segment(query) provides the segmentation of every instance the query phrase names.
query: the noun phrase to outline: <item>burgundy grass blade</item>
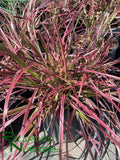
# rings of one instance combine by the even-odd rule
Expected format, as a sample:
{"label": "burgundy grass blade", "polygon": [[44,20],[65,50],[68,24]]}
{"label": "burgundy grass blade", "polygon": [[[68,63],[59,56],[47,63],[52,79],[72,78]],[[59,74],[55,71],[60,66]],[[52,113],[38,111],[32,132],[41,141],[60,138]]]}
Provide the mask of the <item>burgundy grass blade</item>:
{"label": "burgundy grass blade", "polygon": [[62,160],[62,156],[63,146],[63,139],[64,125],[64,112],[65,98],[65,94],[63,93],[61,98],[61,102],[60,113],[59,126],[59,143],[60,147],[59,145],[60,148],[59,159]]}

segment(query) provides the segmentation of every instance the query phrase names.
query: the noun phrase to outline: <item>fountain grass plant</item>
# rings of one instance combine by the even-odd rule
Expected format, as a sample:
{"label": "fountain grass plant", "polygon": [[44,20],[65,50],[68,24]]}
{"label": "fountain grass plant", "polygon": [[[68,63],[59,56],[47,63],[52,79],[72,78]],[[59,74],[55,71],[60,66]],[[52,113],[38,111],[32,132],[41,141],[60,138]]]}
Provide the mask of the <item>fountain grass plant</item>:
{"label": "fountain grass plant", "polygon": [[[51,0],[42,1],[30,0],[22,10],[22,14],[17,14],[17,12],[11,13],[4,9],[0,9],[2,15],[0,18],[0,37],[1,41],[0,46],[0,55],[2,55],[0,62],[1,69],[0,78],[0,85],[1,101],[5,99],[4,107],[0,105],[1,109],[0,120],[1,118],[0,132],[5,132],[5,128],[22,115],[24,115],[21,128],[18,134],[22,140],[28,131],[30,137],[34,134],[37,138],[42,124],[46,119],[51,111],[51,121],[55,122],[57,119],[59,122],[59,144],[60,148],[59,159],[62,160],[63,138],[63,133],[66,132],[66,159],[68,159],[68,140],[71,124],[74,117],[78,119],[81,131],[77,132],[84,138],[86,144],[85,146],[90,153],[92,159],[94,160],[94,157],[90,147],[90,141],[101,158],[103,152],[102,148],[107,147],[103,145],[102,140],[98,132],[97,134],[99,138],[97,143],[92,137],[91,134],[96,132],[96,128],[100,130],[106,139],[106,145],[111,140],[119,151],[120,143],[120,137],[118,133],[120,132],[120,117],[116,114],[120,112],[119,104],[120,102],[120,86],[115,83],[116,80],[119,81],[120,77],[112,75],[108,72],[112,67],[119,71],[114,65],[118,60],[111,62],[109,60],[108,54],[111,47],[112,37],[105,41],[104,36],[110,31],[111,25],[110,25],[119,12],[119,4],[112,1],[77,0],[65,0],[61,1]],[[11,96],[12,98],[12,105],[15,100],[15,93],[14,88],[21,88],[22,92],[29,90],[34,94],[29,98],[24,98],[19,94],[18,98],[27,104],[19,107],[10,105]],[[66,110],[72,110],[71,115],[67,114],[67,122],[63,116]],[[2,139],[2,160],[4,157],[4,139]],[[99,152],[97,148],[98,142],[101,147],[101,152]],[[18,151],[16,150],[13,157],[14,160]],[[23,145],[25,149],[28,143],[28,141]],[[29,115],[30,110],[34,110],[30,116]]]}

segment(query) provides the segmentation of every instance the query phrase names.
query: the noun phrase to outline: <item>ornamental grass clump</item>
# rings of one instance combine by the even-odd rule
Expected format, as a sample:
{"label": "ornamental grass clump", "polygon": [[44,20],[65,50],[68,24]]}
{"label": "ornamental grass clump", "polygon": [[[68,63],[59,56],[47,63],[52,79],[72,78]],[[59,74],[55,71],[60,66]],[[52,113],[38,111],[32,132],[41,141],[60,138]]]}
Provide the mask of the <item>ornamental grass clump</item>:
{"label": "ornamental grass clump", "polygon": [[[5,132],[7,127],[13,122],[23,115],[23,118],[20,130],[17,136],[20,136],[22,140],[26,134],[38,137],[39,133],[49,114],[51,114],[51,120],[53,123],[51,135],[53,134],[56,120],[59,122],[59,146],[60,148],[59,159],[62,160],[63,142],[64,131],[66,134],[66,156],[68,160],[68,139],[70,138],[75,142],[73,138],[70,135],[70,130],[72,121],[76,116],[79,123],[80,130],[77,132],[85,141],[85,149],[88,149],[92,159],[94,158],[90,145],[90,142],[93,146],[101,159],[104,155],[104,148],[107,149],[110,141],[114,144],[119,153],[120,141],[120,119],[119,114],[120,110],[119,106],[120,102],[120,87],[116,81],[119,82],[120,77],[111,74],[110,70],[115,68],[119,72],[118,68],[113,66],[120,60],[110,61],[109,52],[111,48],[111,42],[113,38],[111,35],[106,42],[105,39],[105,35],[110,32],[112,22],[119,13],[119,4],[108,1],[81,0],[77,1],[57,1],[53,0],[41,1],[31,0],[22,11],[17,14],[17,12],[11,13],[3,9],[0,9],[1,14],[0,21],[0,85],[1,101],[4,101],[4,106],[1,106],[0,121],[0,132]],[[29,90],[33,95],[27,98],[20,95]],[[106,141],[106,146],[102,142],[102,138],[97,130],[101,131]],[[13,105],[17,99],[21,100],[21,105]],[[95,132],[99,138],[96,142],[92,136]],[[4,151],[4,138],[2,141],[2,154]],[[18,152],[17,148],[13,155],[13,160]],[[71,114],[67,114],[67,121],[64,116],[66,111]],[[25,142],[22,147],[26,148],[28,142]],[[100,146],[101,150],[98,150],[98,145]],[[38,141],[34,144],[38,146]],[[3,153],[1,158],[5,157]],[[19,146],[19,142],[15,144]],[[19,155],[22,157],[23,153]],[[16,92],[18,93],[16,98]],[[17,87],[18,91],[15,90]]]}

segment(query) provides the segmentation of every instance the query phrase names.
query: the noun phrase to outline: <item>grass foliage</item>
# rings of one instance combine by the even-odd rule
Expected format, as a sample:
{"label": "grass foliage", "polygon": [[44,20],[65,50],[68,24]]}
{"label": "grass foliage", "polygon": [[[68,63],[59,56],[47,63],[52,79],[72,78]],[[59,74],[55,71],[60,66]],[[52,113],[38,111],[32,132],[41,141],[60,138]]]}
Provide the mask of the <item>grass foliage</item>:
{"label": "grass foliage", "polygon": [[[119,114],[120,110],[119,106],[120,102],[120,87],[117,83],[120,79],[120,77],[110,74],[109,70],[115,68],[119,73],[119,69],[112,66],[119,61],[118,60],[110,62],[109,59],[108,54],[111,47],[112,35],[106,42],[104,37],[111,30],[111,23],[118,14],[120,8],[118,2],[111,1],[87,0],[65,0],[61,1],[57,0],[48,0],[44,1],[30,0],[27,4],[18,10],[14,7],[14,12],[8,9],[0,8],[1,17],[0,18],[0,81],[0,85],[1,101],[5,99],[4,107],[0,105],[1,109],[0,118],[1,122],[0,127],[0,132],[5,131],[5,128],[22,115],[24,115],[20,132],[18,134],[22,139],[30,129],[29,135],[33,135],[33,132],[37,136],[42,124],[46,119],[51,111],[51,121],[55,122],[57,119],[59,122],[59,142],[60,148],[59,159],[62,160],[63,134],[64,130],[66,133],[66,139],[68,139],[71,124],[74,117],[78,119],[81,131],[79,133],[84,139],[88,150],[93,160],[94,158],[89,143],[90,141],[93,145],[101,158],[103,154],[102,148],[107,147],[102,144],[102,139],[97,132],[99,138],[97,143],[92,137],[92,133],[96,133],[96,128],[100,130],[106,139],[106,145],[110,139],[118,149],[120,146],[120,138],[118,133],[120,132],[120,119]],[[25,105],[11,107],[15,100],[15,93],[14,88],[22,88],[22,92],[29,90],[34,94],[29,98],[23,98],[18,92],[18,98],[25,102]],[[71,114],[67,116],[67,122],[64,117],[64,112],[71,110]],[[102,152],[98,151],[97,146],[98,142]],[[29,116],[31,110],[34,112]],[[67,144],[66,146],[66,152],[68,152]],[[17,152],[15,152],[14,157],[16,156]],[[4,147],[4,139],[2,143]],[[2,146],[2,153],[4,149]]]}

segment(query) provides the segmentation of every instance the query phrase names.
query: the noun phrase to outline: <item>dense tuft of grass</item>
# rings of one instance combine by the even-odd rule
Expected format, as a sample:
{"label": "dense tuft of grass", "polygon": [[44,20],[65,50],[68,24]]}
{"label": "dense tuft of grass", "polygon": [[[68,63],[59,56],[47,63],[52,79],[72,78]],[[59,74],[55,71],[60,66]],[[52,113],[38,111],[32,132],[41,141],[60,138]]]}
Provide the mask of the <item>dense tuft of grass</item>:
{"label": "dense tuft of grass", "polygon": [[[120,86],[115,83],[115,82],[120,80],[119,76],[110,74],[109,70],[115,68],[119,72],[118,68],[113,66],[120,61],[118,60],[110,62],[108,56],[111,48],[113,37],[111,36],[105,41],[105,35],[110,31],[113,20],[119,13],[120,7],[116,1],[116,5],[113,1],[76,0],[62,1],[50,0],[44,1],[30,0],[27,4],[18,10],[14,7],[14,13],[7,9],[0,8],[1,15],[0,20],[0,55],[2,55],[0,62],[0,67],[1,71],[0,76],[0,85],[1,101],[5,99],[4,107],[1,106],[0,120],[1,118],[0,132],[5,131],[5,128],[22,115],[24,115],[22,126],[18,135],[23,139],[26,134],[38,136],[42,123],[44,123],[48,115],[51,113],[51,121],[56,122],[56,118],[55,115],[58,115],[59,127],[59,144],[60,148],[59,159],[62,160],[63,135],[67,125],[66,143],[68,143],[69,132],[71,124],[74,117],[78,119],[81,131],[79,133],[84,139],[88,150],[93,160],[94,158],[89,143],[90,141],[101,158],[104,154],[102,148],[107,147],[103,145],[102,140],[97,131],[99,139],[99,146],[101,146],[101,152],[100,154],[97,148],[97,142],[90,136],[96,132],[96,128],[100,130],[106,139],[106,144],[108,144],[108,140],[112,141],[118,149],[120,146],[120,138],[118,133],[120,132],[120,119],[119,114],[120,110],[119,106],[120,102]],[[19,92],[17,96],[25,105],[11,107],[10,102],[12,97],[16,97],[16,93],[15,88],[20,88],[22,93]],[[21,94],[27,90],[31,91],[32,95],[28,98],[21,96]],[[71,114],[66,117],[71,122],[67,122],[64,116],[64,112],[71,110]],[[66,146],[67,160],[68,158],[68,149]],[[12,99],[12,104],[14,104],[15,98]],[[32,109],[32,115],[28,115]],[[1,143],[4,145],[4,139]],[[16,156],[17,152],[15,152],[14,157]],[[4,151],[4,146],[1,150]]]}

